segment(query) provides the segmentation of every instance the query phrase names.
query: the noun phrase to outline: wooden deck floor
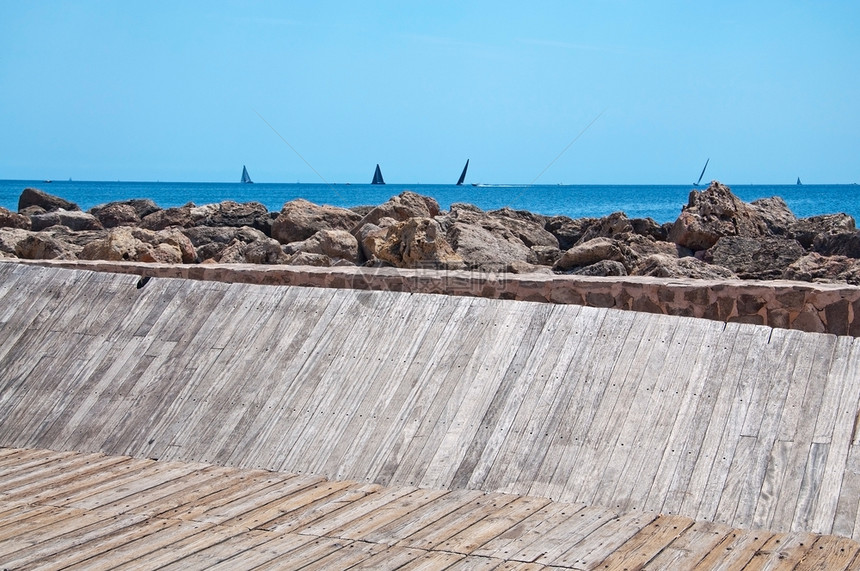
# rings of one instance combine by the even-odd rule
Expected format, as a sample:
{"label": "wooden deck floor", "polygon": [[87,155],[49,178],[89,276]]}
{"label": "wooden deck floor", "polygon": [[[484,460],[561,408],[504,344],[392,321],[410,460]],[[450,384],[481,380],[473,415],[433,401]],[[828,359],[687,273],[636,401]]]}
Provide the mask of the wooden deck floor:
{"label": "wooden deck floor", "polygon": [[857,432],[860,397],[860,347],[855,339],[685,318],[561,305],[415,294],[245,285],[154,278],[141,290],[132,276],[4,264],[0,266],[0,446],[90,452],[296,473],[393,487],[484,491],[602,507],[620,514],[660,513],[735,527],[860,537],[860,443]]}
{"label": "wooden deck floor", "polygon": [[621,514],[609,509],[554,502],[544,498],[493,493],[383,486],[292,474],[91,454],[0,448],[0,567],[11,569],[448,569],[453,570],[500,569],[806,569],[825,568],[833,571],[860,568],[860,543],[845,538],[798,532],[746,531],[683,517],[651,513]]}

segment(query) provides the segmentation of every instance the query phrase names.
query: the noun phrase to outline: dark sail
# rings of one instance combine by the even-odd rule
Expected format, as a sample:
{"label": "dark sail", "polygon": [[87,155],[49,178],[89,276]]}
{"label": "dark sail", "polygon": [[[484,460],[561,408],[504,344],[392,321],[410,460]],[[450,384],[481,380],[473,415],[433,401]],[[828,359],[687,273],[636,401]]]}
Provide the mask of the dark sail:
{"label": "dark sail", "polygon": [[796,183],[796,185],[802,185],[801,179],[798,176]]}
{"label": "dark sail", "polygon": [[707,168],[709,162],[709,158],[708,158],[698,179],[694,186],[698,186],[700,183],[704,175]]}
{"label": "dark sail", "polygon": [[462,172],[456,184],[457,185],[462,185],[464,181],[468,167],[469,163],[469,159],[467,159],[466,163]]}
{"label": "dark sail", "polygon": [[381,170],[378,163],[376,167],[371,184],[385,184],[381,172]]}
{"label": "dark sail", "polygon": [[251,183],[253,182],[250,177],[246,167],[243,164],[243,170],[241,178],[241,182],[244,183]]}

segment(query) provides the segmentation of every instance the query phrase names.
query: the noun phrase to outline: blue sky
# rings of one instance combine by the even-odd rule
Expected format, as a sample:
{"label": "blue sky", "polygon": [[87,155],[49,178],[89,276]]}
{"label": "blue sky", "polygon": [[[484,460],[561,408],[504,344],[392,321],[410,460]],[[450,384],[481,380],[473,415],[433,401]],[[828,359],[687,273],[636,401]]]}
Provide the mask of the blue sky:
{"label": "blue sky", "polygon": [[[85,0],[62,2],[0,0],[0,179],[235,181],[244,163],[257,182],[318,182],[319,178],[268,125],[267,121],[328,182],[369,182],[377,162],[390,183],[442,183],[455,180],[467,158],[471,159],[469,181],[491,183],[641,184],[687,184],[694,181],[706,158],[711,160],[707,176],[732,184],[792,183],[799,175],[806,183],[860,183],[860,1],[766,2],[563,1],[534,3],[495,1],[465,2],[130,2]],[[579,135],[563,156],[551,162]]]}

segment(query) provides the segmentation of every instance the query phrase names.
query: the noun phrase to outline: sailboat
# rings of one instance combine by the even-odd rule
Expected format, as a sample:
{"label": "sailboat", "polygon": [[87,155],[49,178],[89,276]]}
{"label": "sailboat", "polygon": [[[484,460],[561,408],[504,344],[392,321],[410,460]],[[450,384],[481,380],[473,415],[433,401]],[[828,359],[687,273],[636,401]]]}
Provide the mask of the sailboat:
{"label": "sailboat", "polygon": [[241,183],[253,183],[246,168],[244,164],[241,179]]}
{"label": "sailboat", "polygon": [[462,172],[456,184],[458,186],[463,184],[469,164],[469,159],[467,159],[466,163]]}
{"label": "sailboat", "polygon": [[796,183],[796,185],[802,185],[801,179],[798,176]]}
{"label": "sailboat", "polygon": [[699,186],[700,183],[704,175],[707,168],[709,162],[709,158],[708,157],[705,164],[697,181],[693,186],[695,187]]}
{"label": "sailboat", "polygon": [[379,164],[377,164],[376,167],[371,184],[377,185],[378,184],[385,184],[381,171]]}

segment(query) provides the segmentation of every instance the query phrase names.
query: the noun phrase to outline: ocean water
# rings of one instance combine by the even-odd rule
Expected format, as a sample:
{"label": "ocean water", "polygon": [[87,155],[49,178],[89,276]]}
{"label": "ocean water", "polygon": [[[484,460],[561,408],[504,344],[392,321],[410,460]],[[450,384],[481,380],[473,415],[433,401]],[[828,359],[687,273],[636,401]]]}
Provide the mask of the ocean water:
{"label": "ocean water", "polygon": [[[34,187],[76,203],[84,210],[107,202],[137,198],[150,198],[163,208],[178,206],[191,202],[199,205],[229,200],[240,202],[259,201],[271,211],[279,211],[284,203],[297,198],[303,198],[315,203],[346,207],[379,204],[407,189],[435,198],[446,211],[452,203],[467,202],[486,210],[508,207],[548,215],[565,215],[573,218],[605,216],[621,210],[631,217],[649,217],[660,223],[674,221],[688,200],[692,185],[493,185],[465,186],[420,184],[416,185],[388,184],[384,185],[352,184],[256,183],[252,184],[224,183],[100,182],[0,180],[0,206],[16,212],[20,192],[27,187]],[[748,202],[761,198],[781,196],[798,217],[844,212],[860,220],[860,184],[840,185],[728,185],[736,195]]]}

